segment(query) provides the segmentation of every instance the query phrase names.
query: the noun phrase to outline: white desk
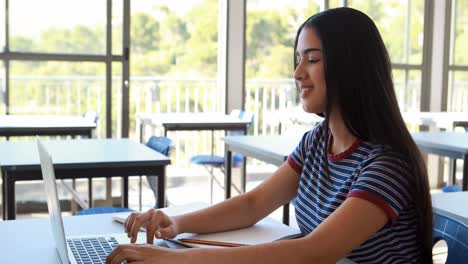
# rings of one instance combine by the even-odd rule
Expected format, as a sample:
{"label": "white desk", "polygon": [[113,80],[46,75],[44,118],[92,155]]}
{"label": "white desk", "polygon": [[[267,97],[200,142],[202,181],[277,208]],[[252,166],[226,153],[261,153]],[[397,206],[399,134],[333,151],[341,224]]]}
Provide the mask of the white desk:
{"label": "white desk", "polygon": [[[225,186],[231,186],[232,176],[232,152],[234,152],[266,162],[277,166],[281,166],[299,143],[301,139],[300,137],[276,136],[228,136],[224,138],[226,154],[226,163]],[[289,225],[289,203],[283,206],[283,223]],[[246,177],[245,169],[242,178],[242,189],[245,193]],[[226,199],[230,198],[231,194],[230,188],[225,188],[225,197]]]}
{"label": "white desk", "polygon": [[463,192],[442,193],[432,194],[432,205],[434,210],[438,210],[442,211],[449,216],[458,220],[468,225],[468,192]]}
{"label": "white desk", "polygon": [[[430,154],[434,154],[451,158],[456,159],[463,159],[464,161],[463,169],[462,188],[464,191],[468,190],[468,133],[448,132],[420,132],[418,133],[412,133],[412,137],[419,148],[424,152]],[[453,173],[453,178],[455,175]]]}
{"label": "white desk", "polygon": [[[43,264],[57,264],[61,263],[55,247],[50,225],[50,220],[44,217],[39,219],[17,220],[0,222],[0,235],[1,263],[16,264],[32,263]],[[93,235],[122,233],[123,229],[122,225],[113,221],[110,214],[100,214],[98,215],[72,216],[64,217],[65,233],[68,235]],[[188,206],[166,208],[172,210],[171,214],[191,211],[187,210]],[[353,263],[352,261],[344,259],[337,263],[344,264]],[[159,240],[155,240],[155,244],[164,246],[163,242]],[[193,204],[189,208],[201,208],[199,204]]]}
{"label": "white desk", "polygon": [[139,129],[138,133],[141,143],[144,139],[144,127],[149,126],[153,127],[162,126],[164,129],[164,135],[166,136],[168,131],[185,131],[192,130],[190,131],[213,130],[223,130],[227,131],[242,130],[245,135],[252,120],[242,119],[233,116],[220,113],[204,112],[206,113],[161,113],[157,114],[153,113],[141,113],[137,114],[137,129]]}
{"label": "white desk", "polygon": [[68,116],[46,115],[2,115],[0,118],[0,136],[10,137],[13,136],[33,136],[37,135],[58,136],[68,135],[73,136],[81,135],[80,136],[92,137],[92,132],[96,127],[96,123],[89,119],[81,116]]}
{"label": "white desk", "polygon": [[402,115],[405,121],[405,122],[420,125],[425,125],[431,128],[442,128],[451,131],[457,126],[468,127],[468,112],[403,112]]}
{"label": "white desk", "polygon": [[[123,207],[128,207],[128,177],[135,175],[158,175],[159,179],[158,200],[158,207],[164,207],[165,187],[165,166],[171,163],[169,158],[141,144],[128,139],[77,139],[73,140],[47,140],[43,142],[51,154],[57,179],[66,179],[87,178],[120,176],[123,180],[122,187],[122,197]],[[21,181],[42,180],[42,177],[36,141],[8,141],[0,143],[0,167],[3,183],[3,219],[14,219],[16,214],[15,201],[15,183]],[[92,207],[92,195],[89,191],[89,202]]]}

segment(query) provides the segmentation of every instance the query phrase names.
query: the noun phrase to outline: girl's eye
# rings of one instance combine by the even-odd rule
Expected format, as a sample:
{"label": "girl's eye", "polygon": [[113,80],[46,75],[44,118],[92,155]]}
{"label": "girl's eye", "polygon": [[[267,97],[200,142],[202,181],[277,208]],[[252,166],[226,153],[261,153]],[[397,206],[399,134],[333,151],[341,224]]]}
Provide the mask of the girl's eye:
{"label": "girl's eye", "polygon": [[309,61],[308,59],[309,63],[313,64],[318,62],[321,60],[317,59],[309,59]]}

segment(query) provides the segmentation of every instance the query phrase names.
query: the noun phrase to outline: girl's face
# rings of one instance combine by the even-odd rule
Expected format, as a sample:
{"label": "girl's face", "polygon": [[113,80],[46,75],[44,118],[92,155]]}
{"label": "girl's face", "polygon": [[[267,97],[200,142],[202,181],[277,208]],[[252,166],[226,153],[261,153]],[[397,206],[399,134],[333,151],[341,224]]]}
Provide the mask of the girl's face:
{"label": "girl's face", "polygon": [[297,62],[296,69],[294,73],[294,77],[300,90],[299,89],[302,106],[304,110],[309,113],[323,113],[326,109],[326,84],[324,76],[324,72],[322,56],[322,49],[320,40],[315,32],[315,30],[311,28],[303,28],[299,35],[296,51]]}

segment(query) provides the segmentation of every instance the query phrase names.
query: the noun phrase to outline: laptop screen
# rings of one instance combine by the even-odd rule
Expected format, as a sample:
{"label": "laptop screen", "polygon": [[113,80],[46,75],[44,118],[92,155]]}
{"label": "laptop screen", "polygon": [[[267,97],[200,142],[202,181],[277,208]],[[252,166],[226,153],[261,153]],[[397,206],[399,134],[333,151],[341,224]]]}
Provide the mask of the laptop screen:
{"label": "laptop screen", "polygon": [[48,201],[47,202],[51,227],[53,234],[57,250],[60,256],[62,263],[69,263],[69,260],[66,245],[66,241],[60,206],[57,191],[55,175],[52,160],[50,155],[45,148],[42,142],[37,138],[38,153],[39,153],[41,168],[45,190],[47,197]]}

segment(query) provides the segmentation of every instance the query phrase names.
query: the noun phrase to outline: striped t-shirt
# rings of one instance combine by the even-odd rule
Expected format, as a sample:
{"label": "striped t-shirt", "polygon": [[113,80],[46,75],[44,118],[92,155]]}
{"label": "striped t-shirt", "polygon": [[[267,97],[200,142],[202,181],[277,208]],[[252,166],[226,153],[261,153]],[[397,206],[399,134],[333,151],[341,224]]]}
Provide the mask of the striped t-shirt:
{"label": "striped t-shirt", "polygon": [[[333,155],[324,153],[324,144],[330,144],[329,140],[324,139],[322,124],[305,134],[297,147],[288,159],[288,164],[301,175],[296,201],[296,206],[295,210],[298,226],[304,234],[309,234],[337,208],[342,204],[347,197],[359,197],[375,204],[382,208],[389,218],[389,222],[380,230],[348,255],[347,258],[359,263],[418,263],[420,255],[416,237],[417,221],[416,213],[411,195],[410,169],[403,156],[392,151],[387,147],[357,140],[348,150],[337,155]],[[326,168],[325,159],[328,159],[328,168]]]}

